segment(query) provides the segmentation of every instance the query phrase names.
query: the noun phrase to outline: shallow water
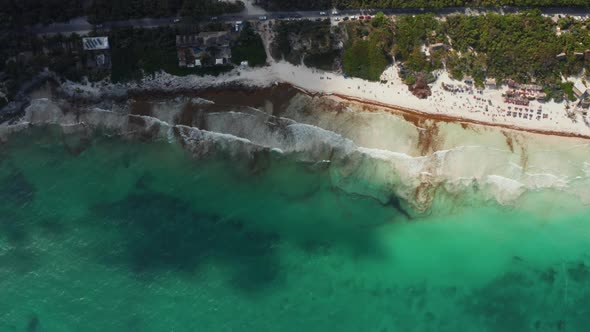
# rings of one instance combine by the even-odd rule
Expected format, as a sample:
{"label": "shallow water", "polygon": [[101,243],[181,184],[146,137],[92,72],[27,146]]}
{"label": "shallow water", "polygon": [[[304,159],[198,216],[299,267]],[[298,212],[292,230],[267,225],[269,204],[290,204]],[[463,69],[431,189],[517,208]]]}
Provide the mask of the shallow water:
{"label": "shallow water", "polygon": [[588,209],[558,190],[528,193],[514,206],[502,206],[480,199],[476,190],[453,195],[436,194],[432,210],[420,217],[395,203],[385,204],[375,199],[346,193],[336,182],[337,165],[319,167],[277,156],[257,166],[223,157],[195,160],[174,144],[164,142],[144,143],[100,136],[76,149],[60,133],[44,130],[18,134],[0,147],[0,331],[459,331],[586,331],[590,308],[590,229],[587,225]]}

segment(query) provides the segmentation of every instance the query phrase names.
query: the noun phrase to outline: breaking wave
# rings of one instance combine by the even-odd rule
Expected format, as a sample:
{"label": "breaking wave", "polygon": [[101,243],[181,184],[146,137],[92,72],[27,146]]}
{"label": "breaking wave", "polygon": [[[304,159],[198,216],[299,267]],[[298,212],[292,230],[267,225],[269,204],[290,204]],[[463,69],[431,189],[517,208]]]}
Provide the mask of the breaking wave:
{"label": "breaking wave", "polygon": [[[268,164],[269,160],[290,158],[297,162],[310,163],[317,166],[315,170],[328,171],[333,186],[348,193],[372,197],[387,205],[395,197],[401,201],[403,206],[417,215],[431,211],[443,212],[474,201],[506,205],[517,205],[526,200],[526,194],[547,191],[563,193],[563,197],[574,197],[583,204],[590,204],[590,199],[587,188],[590,181],[590,162],[580,161],[577,168],[572,166],[570,161],[565,162],[570,168],[567,174],[559,174],[560,169],[554,165],[545,169],[530,167],[522,167],[522,157],[514,154],[507,150],[483,145],[462,145],[421,156],[412,156],[407,153],[362,146],[341,134],[310,124],[299,123],[291,119],[273,116],[255,109],[247,112],[233,111],[205,113],[202,129],[173,122],[174,116],[166,114],[166,121],[154,116],[134,115],[95,108],[66,112],[56,104],[46,99],[34,100],[19,125],[0,127],[0,136],[5,138],[11,133],[32,126],[52,124],[60,125],[64,133],[91,132],[98,129],[132,139],[161,140],[179,144],[197,158],[222,155],[238,162],[243,162],[256,169],[262,168],[258,163]],[[204,107],[212,103],[200,99],[192,101]]]}

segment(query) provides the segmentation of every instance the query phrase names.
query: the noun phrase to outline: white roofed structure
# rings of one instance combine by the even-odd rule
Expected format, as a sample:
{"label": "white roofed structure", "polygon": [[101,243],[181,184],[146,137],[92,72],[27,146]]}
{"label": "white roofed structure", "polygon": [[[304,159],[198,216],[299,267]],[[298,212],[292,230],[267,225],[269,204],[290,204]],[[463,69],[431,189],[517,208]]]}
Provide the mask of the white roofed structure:
{"label": "white roofed structure", "polygon": [[83,38],[83,49],[86,50],[102,50],[109,49],[109,44],[108,37],[85,37],[87,38]]}
{"label": "white roofed structure", "polygon": [[587,97],[588,90],[581,81],[578,81],[574,84],[573,91],[575,95],[578,99],[583,99],[586,97]]}

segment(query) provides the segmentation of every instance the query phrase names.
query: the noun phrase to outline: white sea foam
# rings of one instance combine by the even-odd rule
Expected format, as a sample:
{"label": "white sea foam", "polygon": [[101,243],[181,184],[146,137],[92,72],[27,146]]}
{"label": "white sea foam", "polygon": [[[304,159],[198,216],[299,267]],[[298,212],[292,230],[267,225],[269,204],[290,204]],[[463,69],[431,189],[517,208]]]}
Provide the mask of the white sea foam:
{"label": "white sea foam", "polygon": [[[578,144],[575,149],[567,148],[560,152],[550,149],[529,150],[523,163],[523,155],[495,145],[472,144],[467,140],[462,144],[448,146],[426,155],[411,155],[408,145],[420,129],[397,121],[405,128],[400,139],[389,144],[390,148],[385,149],[359,145],[347,136],[360,137],[355,131],[354,117],[347,118],[350,122],[344,135],[312,124],[296,123],[293,119],[273,117],[257,109],[248,109],[247,113],[236,111],[205,113],[206,130],[180,125],[175,126],[161,118],[157,111],[153,116],[133,115],[146,123],[134,124],[133,130],[146,131],[157,125],[159,137],[171,142],[179,140],[197,156],[217,151],[222,151],[238,158],[266,149],[279,158],[292,157],[302,160],[328,165],[334,185],[345,191],[373,197],[386,203],[393,194],[405,200],[418,210],[427,209],[432,203],[434,195],[459,195],[463,194],[480,195],[484,199],[492,199],[502,204],[513,204],[529,191],[550,190],[570,191],[584,200],[590,202],[587,188],[578,183],[590,183],[590,161],[575,159],[572,155],[582,154],[587,145]],[[78,117],[71,113],[63,112],[49,100],[39,99],[32,102],[21,125],[28,123],[37,124],[57,123],[65,125],[80,123],[124,131],[129,129],[129,117],[123,113],[97,108],[81,111]],[[367,119],[384,120],[373,117],[362,117],[363,125],[370,125]],[[560,167],[561,154],[570,153],[563,161],[566,168]],[[551,163],[545,163],[540,156],[552,155]],[[317,118],[324,123],[329,123],[329,119]],[[558,173],[561,168],[566,170],[564,174]],[[395,151],[396,143],[401,151]],[[504,142],[504,137],[497,140]]]}

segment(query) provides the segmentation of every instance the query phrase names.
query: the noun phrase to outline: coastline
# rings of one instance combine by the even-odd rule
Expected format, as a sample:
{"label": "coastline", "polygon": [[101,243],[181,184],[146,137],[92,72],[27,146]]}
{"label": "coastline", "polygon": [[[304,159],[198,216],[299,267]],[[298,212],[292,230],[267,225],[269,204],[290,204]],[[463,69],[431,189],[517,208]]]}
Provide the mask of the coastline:
{"label": "coastline", "polygon": [[[574,122],[568,118],[565,109],[565,102],[559,103],[550,102],[539,104],[534,110],[543,109],[548,119],[534,120],[506,117],[506,104],[502,104],[501,90],[484,90],[480,96],[481,101],[472,102],[471,95],[451,93],[442,89],[441,82],[450,80],[443,72],[431,88],[433,95],[427,99],[419,99],[411,94],[398,76],[394,65],[384,72],[383,79],[389,83],[371,82],[355,78],[345,78],[335,73],[319,71],[302,66],[295,66],[285,62],[273,62],[269,66],[258,68],[237,69],[233,71],[216,77],[208,76],[188,76],[180,77],[162,73],[138,82],[123,84],[113,84],[103,83],[101,88],[69,82],[62,86],[61,91],[73,99],[78,98],[96,100],[109,96],[119,100],[127,95],[149,94],[154,95],[198,92],[211,89],[216,90],[238,89],[247,91],[268,88],[282,84],[290,86],[309,96],[324,96],[339,100],[377,107],[403,115],[423,117],[437,121],[463,123],[509,129],[545,135],[590,139],[590,127],[582,121]],[[489,101],[492,110],[485,112],[478,109],[488,105],[483,100]],[[529,110],[533,112],[533,105]]]}

